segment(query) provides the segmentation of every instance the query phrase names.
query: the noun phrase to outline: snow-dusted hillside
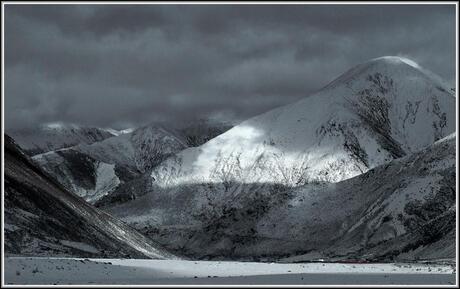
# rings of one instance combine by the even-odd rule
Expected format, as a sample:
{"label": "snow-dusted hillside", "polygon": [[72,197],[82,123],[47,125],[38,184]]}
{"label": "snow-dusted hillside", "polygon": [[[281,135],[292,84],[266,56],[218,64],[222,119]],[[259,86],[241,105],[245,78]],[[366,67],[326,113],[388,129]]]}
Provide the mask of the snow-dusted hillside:
{"label": "snow-dusted hillside", "polygon": [[73,147],[40,154],[33,157],[36,162],[68,189],[92,203],[113,191],[119,185],[138,177],[147,172],[166,158],[178,152],[186,147],[185,141],[174,132],[159,126],[148,125],[137,129],[130,133],[125,133],[91,144],[81,144]]}
{"label": "snow-dusted hillside", "polygon": [[410,155],[377,167],[359,176],[336,183],[317,183],[291,188],[275,184],[233,184],[227,188],[221,184],[199,184],[179,186],[175,190],[156,188],[130,202],[104,208],[170,249],[197,258],[269,260],[302,255],[289,261],[310,260],[320,258],[334,260],[341,259],[401,260],[455,258],[455,199],[456,193],[455,134]]}
{"label": "snow-dusted hillside", "polygon": [[10,134],[25,152],[30,155],[34,155],[82,144],[89,144],[103,140],[115,135],[109,131],[94,127],[85,127],[72,124],[53,123],[51,124],[43,125],[33,129],[27,129],[12,131]]}
{"label": "snow-dusted hillside", "polygon": [[62,187],[51,177],[34,164],[19,148],[10,137],[5,135],[5,162],[4,181],[5,193],[4,197],[5,219],[5,254],[10,255],[33,256],[124,257],[153,258],[172,258],[175,257],[168,253],[155,243],[137,232],[122,222],[95,208]]}
{"label": "snow-dusted hillside", "polygon": [[[416,249],[420,250],[444,239],[451,240],[444,243],[444,250],[430,250],[417,256],[421,259],[455,258],[455,242],[452,242],[452,234],[455,235],[456,189],[456,142],[453,134],[420,151],[408,156],[378,167],[358,177],[335,184],[328,184],[323,187],[308,186],[292,191],[294,197],[281,206],[271,208],[263,218],[256,224],[256,230],[262,236],[268,238],[302,242],[303,250],[313,252],[323,258],[342,256],[373,259],[388,258],[402,258],[413,259],[412,251]],[[276,230],[270,228],[269,224],[276,224]]]}
{"label": "snow-dusted hillside", "polygon": [[448,88],[437,77],[421,68],[412,61],[398,57],[381,57],[357,66],[344,74],[316,93],[297,102],[268,112],[245,121],[219,136],[196,148],[190,148],[166,160],[152,172],[152,181],[160,187],[171,187],[195,183],[266,182],[290,185],[299,185],[315,181],[337,182],[361,174],[374,167],[422,148],[455,131],[455,98]]}

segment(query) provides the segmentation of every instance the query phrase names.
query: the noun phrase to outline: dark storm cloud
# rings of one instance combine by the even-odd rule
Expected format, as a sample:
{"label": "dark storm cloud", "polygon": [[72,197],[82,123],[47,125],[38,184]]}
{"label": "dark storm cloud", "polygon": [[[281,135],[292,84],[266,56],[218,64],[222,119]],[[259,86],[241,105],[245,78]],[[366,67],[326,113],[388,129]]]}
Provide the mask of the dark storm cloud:
{"label": "dark storm cloud", "polygon": [[320,88],[352,66],[369,59],[385,55],[402,55],[410,58],[454,84],[455,75],[455,6],[449,5],[254,5],[23,5],[5,4],[5,124],[7,128],[18,128],[44,122],[61,121],[101,126],[121,127],[155,121],[177,123],[195,118],[212,117],[233,120],[240,120],[301,98]]}

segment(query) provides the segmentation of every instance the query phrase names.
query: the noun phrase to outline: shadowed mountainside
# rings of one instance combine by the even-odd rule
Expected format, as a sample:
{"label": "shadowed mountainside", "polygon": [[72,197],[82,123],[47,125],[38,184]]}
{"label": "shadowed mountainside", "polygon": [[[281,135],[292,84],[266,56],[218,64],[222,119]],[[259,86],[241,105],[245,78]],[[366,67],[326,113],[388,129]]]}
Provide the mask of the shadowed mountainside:
{"label": "shadowed mountainside", "polygon": [[60,185],[51,177],[37,166],[26,156],[9,136],[4,135],[5,149],[5,205],[5,251],[7,255],[102,257],[145,258],[169,258],[173,257],[154,242],[150,240],[122,222],[88,204],[82,199],[69,192]]}

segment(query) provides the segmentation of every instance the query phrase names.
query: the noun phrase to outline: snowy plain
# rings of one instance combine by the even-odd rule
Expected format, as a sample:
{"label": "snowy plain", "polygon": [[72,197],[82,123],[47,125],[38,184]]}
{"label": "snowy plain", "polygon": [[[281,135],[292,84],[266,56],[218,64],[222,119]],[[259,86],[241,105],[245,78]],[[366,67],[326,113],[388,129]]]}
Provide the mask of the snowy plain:
{"label": "snowy plain", "polygon": [[137,259],[99,259],[65,258],[7,257],[5,261],[4,285],[38,285],[53,284],[62,285],[66,284],[83,285],[125,285],[129,284],[138,285],[218,285],[259,285],[267,284],[312,285],[331,285],[335,284],[364,285],[382,284],[405,285],[429,284],[434,285],[454,285],[456,281],[455,268],[451,265],[420,263],[384,263],[362,264],[340,263],[267,263],[245,262],[211,261],[161,260]]}

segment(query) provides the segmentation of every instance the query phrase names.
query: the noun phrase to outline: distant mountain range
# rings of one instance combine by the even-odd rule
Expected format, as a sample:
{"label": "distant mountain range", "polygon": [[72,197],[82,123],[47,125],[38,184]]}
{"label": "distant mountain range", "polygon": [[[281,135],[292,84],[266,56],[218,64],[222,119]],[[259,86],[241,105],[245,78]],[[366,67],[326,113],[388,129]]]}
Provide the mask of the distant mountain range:
{"label": "distant mountain range", "polygon": [[85,127],[72,124],[56,123],[50,123],[52,124],[42,125],[35,128],[15,130],[9,132],[10,135],[28,155],[34,155],[48,152],[81,144],[89,144],[103,140],[108,138],[114,136],[113,132],[103,129],[95,127]]}
{"label": "distant mountain range", "polygon": [[93,203],[115,190],[118,186],[137,178],[148,172],[166,158],[190,146],[197,146],[228,129],[229,125],[200,120],[177,129],[169,129],[159,124],[151,124],[135,129],[120,130],[97,128],[60,123],[41,126],[38,130],[24,130],[12,132],[13,137],[19,140],[19,145],[26,148],[26,152],[43,168],[69,190]]}

